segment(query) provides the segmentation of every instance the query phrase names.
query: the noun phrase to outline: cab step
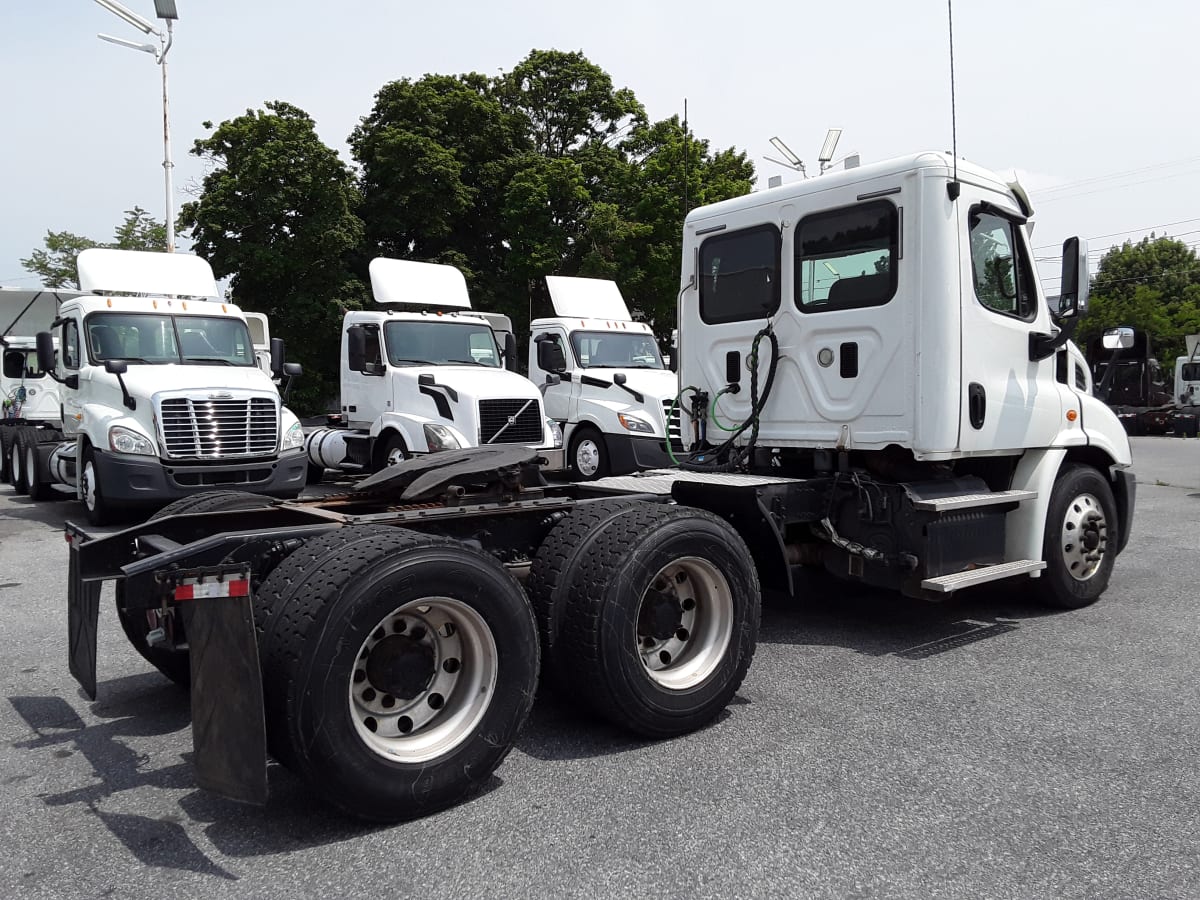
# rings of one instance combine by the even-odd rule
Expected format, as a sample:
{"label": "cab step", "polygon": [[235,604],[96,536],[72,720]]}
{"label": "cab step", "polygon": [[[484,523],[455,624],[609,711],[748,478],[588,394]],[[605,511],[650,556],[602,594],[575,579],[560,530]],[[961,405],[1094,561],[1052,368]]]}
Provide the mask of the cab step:
{"label": "cab step", "polygon": [[996,492],[959,495],[936,498],[914,500],[912,505],[915,509],[940,513],[1007,503],[1016,503],[1037,498],[1037,492],[1028,490],[1008,490]]}
{"label": "cab step", "polygon": [[939,593],[950,593],[963,588],[1042,570],[1046,568],[1046,562],[1039,560],[1016,560],[942,576],[926,579],[921,582],[921,587],[926,590]]}

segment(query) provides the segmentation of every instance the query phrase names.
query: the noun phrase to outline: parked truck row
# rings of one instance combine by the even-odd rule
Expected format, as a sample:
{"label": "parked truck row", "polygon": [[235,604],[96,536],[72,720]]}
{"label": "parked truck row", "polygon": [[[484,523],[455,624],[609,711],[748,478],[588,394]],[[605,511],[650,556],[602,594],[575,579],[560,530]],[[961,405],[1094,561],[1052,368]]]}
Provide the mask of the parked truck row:
{"label": "parked truck row", "polygon": [[1089,354],[1096,394],[1113,409],[1128,433],[1133,435],[1174,433],[1179,436],[1195,437],[1200,429],[1200,335],[1186,335],[1187,354],[1176,359],[1173,373],[1163,369],[1153,352],[1149,335],[1143,331],[1127,327],[1110,329],[1089,341]]}
{"label": "parked truck row", "polygon": [[[1075,238],[1064,244],[1061,304],[1052,311],[1038,281],[1026,225],[1033,211],[1023,192],[978,166],[932,151],[834,173],[691,211],[684,224],[675,360],[679,379],[670,403],[634,378],[656,370],[642,331],[608,309],[603,316],[560,315],[530,352],[543,388],[569,386],[566,438],[585,433],[584,387],[613,408],[619,428],[663,444],[678,466],[565,485],[542,479],[543,409],[528,440],[432,451],[427,423],[476,444],[468,383],[451,383],[460,370],[497,379],[509,357],[482,335],[464,306],[396,310],[347,322],[343,404],[375,447],[381,434],[345,385],[389,385],[373,415],[400,412],[403,372],[412,365],[422,420],[394,425],[405,442],[396,459],[341,493],[303,502],[233,491],[183,497],[142,524],[101,537],[69,523],[68,633],[70,669],[90,697],[97,691],[96,632],[103,583],[116,583],[116,611],[134,647],[170,678],[190,685],[197,780],[202,786],[245,801],[266,802],[268,753],[333,805],[369,820],[408,819],[454,803],[484,783],[513,746],[541,679],[622,728],[655,740],[685,733],[714,720],[740,687],[755,653],[762,591],[800,592],[802,566],[820,566],[842,579],[936,601],[975,584],[1004,581],[1055,608],[1079,608],[1099,599],[1130,536],[1135,490],[1129,441],[1114,413],[1093,396],[1070,335],[1087,302],[1086,246]],[[406,328],[425,325],[463,328],[456,349],[408,344]],[[622,352],[609,358],[607,341],[618,336]],[[620,422],[643,418],[650,433]],[[679,449],[670,444],[677,409]],[[520,409],[502,422],[523,423]]]}

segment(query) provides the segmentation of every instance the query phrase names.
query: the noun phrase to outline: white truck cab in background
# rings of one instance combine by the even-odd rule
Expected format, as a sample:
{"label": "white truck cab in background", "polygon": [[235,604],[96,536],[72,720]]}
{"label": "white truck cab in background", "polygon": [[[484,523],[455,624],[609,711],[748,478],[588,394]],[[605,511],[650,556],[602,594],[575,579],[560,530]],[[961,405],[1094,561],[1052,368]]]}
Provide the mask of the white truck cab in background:
{"label": "white truck cab in background", "polygon": [[309,433],[306,444],[314,471],[337,469],[349,472],[373,472],[414,455],[479,446],[519,444],[538,450],[550,469],[562,468],[562,435],[557,425],[546,418],[539,389],[515,371],[515,342],[510,331],[501,348],[488,318],[472,311],[463,274],[451,266],[376,257],[369,268],[374,300],[385,309],[348,312],[344,318],[341,347],[340,378],[342,427],[323,427]]}
{"label": "white truck cab in background", "polygon": [[668,415],[678,390],[676,374],[666,368],[649,324],[634,322],[615,281],[586,278],[552,276],[545,279],[557,317],[532,321],[528,368],[530,379],[542,389],[548,414],[562,425],[567,452],[565,460],[574,478],[584,480],[669,465],[668,440],[679,441],[678,416],[668,425]]}
{"label": "white truck cab in background", "polygon": [[[209,263],[190,255],[88,248],[77,259],[82,295],[61,304],[53,329],[37,335],[39,364],[54,375],[61,398],[64,442],[25,447],[26,482],[33,499],[47,499],[69,491],[84,502],[89,519],[98,525],[123,508],[160,506],[187,494],[224,488],[294,498],[304,486],[306,470],[301,423],[283,404],[270,376],[259,368],[245,317],[237,306],[220,301]],[[299,375],[299,367],[291,363],[278,374]]]}

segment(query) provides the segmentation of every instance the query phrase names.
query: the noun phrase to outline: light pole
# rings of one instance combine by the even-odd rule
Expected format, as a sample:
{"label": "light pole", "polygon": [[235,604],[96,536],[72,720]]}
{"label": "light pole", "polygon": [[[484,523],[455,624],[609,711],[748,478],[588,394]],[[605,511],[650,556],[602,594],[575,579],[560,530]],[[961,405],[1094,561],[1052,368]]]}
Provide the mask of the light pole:
{"label": "light pole", "polygon": [[178,17],[175,0],[154,0],[157,17],[165,22],[166,29],[165,33],[149,21],[114,0],[95,0],[99,5],[147,35],[153,35],[158,38],[159,44],[140,43],[104,34],[97,34],[101,39],[118,45],[149,53],[154,56],[162,71],[163,125],[165,192],[167,252],[175,252],[175,243],[173,204],[173,163],[171,157],[168,94],[168,78],[166,57],[173,43],[173,23]]}

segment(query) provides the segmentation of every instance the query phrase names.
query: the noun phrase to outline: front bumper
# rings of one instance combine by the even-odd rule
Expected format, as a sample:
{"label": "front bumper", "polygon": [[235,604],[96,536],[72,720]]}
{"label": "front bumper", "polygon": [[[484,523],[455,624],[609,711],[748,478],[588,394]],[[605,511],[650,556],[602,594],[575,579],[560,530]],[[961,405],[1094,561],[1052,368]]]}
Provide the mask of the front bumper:
{"label": "front bumper", "polygon": [[609,467],[612,474],[625,474],[641,470],[673,467],[673,464],[667,452],[665,438],[649,436],[634,436],[627,434],[606,433],[604,436],[609,455]]}
{"label": "front bumper", "polygon": [[538,454],[545,462],[538,467],[544,471],[560,471],[566,468],[565,450],[561,448],[555,449],[534,448]]}
{"label": "front bumper", "polygon": [[1118,542],[1117,553],[1122,552],[1129,540],[1132,525],[1136,493],[1136,479],[1131,469],[1125,468],[1115,470],[1114,487],[1114,498],[1116,502],[1118,514]]}
{"label": "front bumper", "polygon": [[123,505],[161,505],[165,502],[201,492],[224,489],[233,489],[277,497],[295,497],[304,486],[307,470],[307,456],[301,451],[288,451],[273,459],[246,460],[230,463],[208,465],[166,462],[158,458],[123,455],[96,451],[94,460],[102,492],[107,500]]}

